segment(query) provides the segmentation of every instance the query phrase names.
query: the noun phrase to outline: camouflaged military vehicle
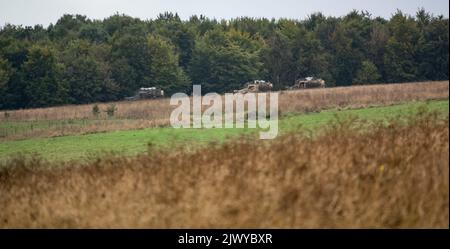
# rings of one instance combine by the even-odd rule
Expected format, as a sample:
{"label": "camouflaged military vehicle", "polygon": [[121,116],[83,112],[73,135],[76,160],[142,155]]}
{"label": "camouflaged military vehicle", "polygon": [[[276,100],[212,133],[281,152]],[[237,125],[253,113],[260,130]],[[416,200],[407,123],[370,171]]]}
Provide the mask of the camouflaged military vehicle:
{"label": "camouflaged military vehicle", "polygon": [[250,92],[254,93],[259,92],[267,92],[272,90],[273,86],[273,84],[272,83],[261,80],[253,80],[255,81],[248,82],[246,83],[244,88],[239,90],[235,90],[234,93],[240,93],[244,94]]}
{"label": "camouflaged military vehicle", "polygon": [[151,99],[164,97],[164,92],[162,89],[155,87],[150,87],[146,88],[140,88],[134,97],[127,97],[126,100],[132,100]]}
{"label": "camouflaged military vehicle", "polygon": [[300,89],[317,88],[325,88],[325,82],[323,79],[311,77],[307,77],[305,78],[296,80],[294,85],[288,88],[288,90]]}

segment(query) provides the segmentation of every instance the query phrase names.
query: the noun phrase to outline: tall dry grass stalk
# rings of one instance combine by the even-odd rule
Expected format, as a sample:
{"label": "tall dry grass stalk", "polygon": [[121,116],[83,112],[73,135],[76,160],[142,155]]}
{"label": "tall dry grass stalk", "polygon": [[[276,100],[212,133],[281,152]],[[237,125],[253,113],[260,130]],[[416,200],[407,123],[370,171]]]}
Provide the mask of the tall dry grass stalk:
{"label": "tall dry grass stalk", "polygon": [[331,125],[316,137],[312,138],[292,133],[264,143],[244,140],[222,145],[212,145],[200,151],[188,152],[183,150],[165,151],[149,150],[149,154],[133,158],[108,157],[83,165],[72,164],[50,165],[38,159],[14,159],[0,169],[0,227],[132,227],[165,228],[377,228],[449,228],[449,140],[448,119],[424,113],[417,118],[411,118],[409,124],[373,125],[367,131],[367,124],[342,120]]}

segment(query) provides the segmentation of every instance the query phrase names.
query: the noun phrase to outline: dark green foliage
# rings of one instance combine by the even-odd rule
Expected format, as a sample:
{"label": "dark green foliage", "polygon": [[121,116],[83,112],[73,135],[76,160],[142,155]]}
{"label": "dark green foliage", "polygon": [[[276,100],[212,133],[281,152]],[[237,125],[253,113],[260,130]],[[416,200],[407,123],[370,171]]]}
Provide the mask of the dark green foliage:
{"label": "dark green foliage", "polygon": [[83,40],[73,40],[68,45],[66,49],[62,54],[61,59],[66,67],[64,74],[64,81],[67,82],[69,89],[69,99],[70,103],[78,104],[85,103],[102,101],[115,100],[118,93],[118,84],[112,79],[110,65],[106,62],[109,55],[110,48],[108,46],[92,44]]}
{"label": "dark green foliage", "polygon": [[367,60],[362,62],[361,68],[357,71],[356,76],[353,80],[353,84],[369,84],[378,82],[381,77],[376,66],[370,61]]}
{"label": "dark green foliage", "polygon": [[103,20],[92,20],[82,15],[64,15],[55,23],[46,28],[41,26],[25,27],[7,24],[0,28],[0,109],[9,109],[113,101],[134,95],[139,87],[160,87],[169,95],[176,92],[189,92],[192,84],[201,84],[205,92],[229,92],[242,87],[245,82],[257,79],[268,80],[274,83],[275,89],[282,89],[293,84],[296,79],[309,76],[319,77],[326,80],[327,86],[448,79],[448,18],[432,16],[421,8],[413,18],[398,11],[388,20],[372,16],[366,12],[353,11],[342,17],[327,17],[320,13],[314,13],[304,20],[274,19],[242,17],[230,20],[217,20],[195,15],[183,22],[177,14],[167,12],[159,15],[156,19],[145,21],[118,13]]}
{"label": "dark green foliage", "polygon": [[150,85],[151,78],[150,77],[150,67],[152,58],[150,56],[145,32],[141,29],[137,27],[129,28],[117,33],[112,37],[111,58],[112,60],[111,65],[113,78],[118,82],[120,89],[121,97],[133,94],[134,91],[140,87],[145,87]]}
{"label": "dark green foliage", "polygon": [[262,58],[268,78],[275,84],[275,87],[292,85],[295,80],[294,70],[295,66],[289,38],[280,32],[275,32],[272,36],[268,38],[267,42],[268,46],[263,49],[262,54]]}
{"label": "dark green foliage", "polygon": [[171,94],[178,92],[184,92],[188,91],[190,84],[190,80],[181,67],[179,67],[179,61],[178,56],[175,52],[175,48],[169,42],[158,36],[149,36],[147,39],[147,44],[149,56],[151,59],[149,68],[150,72],[150,85],[153,86],[161,87],[166,93]]}
{"label": "dark green foliage", "polygon": [[247,34],[234,30],[224,32],[218,28],[214,30],[209,31],[198,41],[194,50],[189,69],[189,73],[193,83],[201,83],[203,87],[204,91],[230,92],[234,89],[240,88],[242,84],[248,81],[259,77],[262,65],[259,59],[259,52],[262,45],[261,41],[250,38]]}
{"label": "dark green foliage", "polygon": [[0,57],[0,93],[5,90],[8,82],[12,74],[12,69],[8,61],[7,60]]}
{"label": "dark green foliage", "polygon": [[411,17],[409,17],[398,11],[392,18],[390,23],[388,25],[391,35],[386,45],[385,62],[387,81],[392,82],[403,82],[412,81],[420,77],[418,73],[419,68],[418,66],[419,60],[416,59],[418,46],[417,46],[420,36],[419,29],[416,21]]}
{"label": "dark green foliage", "polygon": [[64,65],[57,62],[54,50],[46,46],[33,45],[29,50],[27,58],[20,70],[21,77],[21,89],[23,93],[23,107],[41,107],[49,105],[56,105],[68,103],[68,91],[66,82],[61,80],[61,76],[64,69]]}

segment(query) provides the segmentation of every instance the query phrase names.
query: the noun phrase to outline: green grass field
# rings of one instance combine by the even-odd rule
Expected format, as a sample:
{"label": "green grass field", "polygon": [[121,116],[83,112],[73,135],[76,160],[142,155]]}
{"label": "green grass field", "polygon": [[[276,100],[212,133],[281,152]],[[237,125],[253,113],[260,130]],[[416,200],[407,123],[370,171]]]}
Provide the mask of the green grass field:
{"label": "green grass field", "polygon": [[[104,153],[110,153],[128,155],[134,155],[145,152],[149,143],[156,146],[170,148],[174,146],[187,146],[191,148],[199,145],[203,145],[213,141],[222,142],[230,138],[245,134],[253,134],[257,129],[176,129],[169,127],[164,128],[151,128],[139,130],[120,131],[104,133],[48,138],[36,138],[24,140],[0,142],[0,160],[4,160],[11,156],[37,154],[46,159],[54,161],[77,160],[95,157]],[[286,133],[294,130],[298,132],[298,126],[305,130],[313,131],[333,120],[338,115],[350,115],[369,120],[386,120],[394,118],[400,118],[418,111],[420,107],[426,106],[428,110],[448,115],[449,109],[448,99],[443,101],[412,102],[392,106],[342,110],[329,110],[316,113],[304,114],[296,114],[292,113],[284,115],[279,122],[279,133]]]}

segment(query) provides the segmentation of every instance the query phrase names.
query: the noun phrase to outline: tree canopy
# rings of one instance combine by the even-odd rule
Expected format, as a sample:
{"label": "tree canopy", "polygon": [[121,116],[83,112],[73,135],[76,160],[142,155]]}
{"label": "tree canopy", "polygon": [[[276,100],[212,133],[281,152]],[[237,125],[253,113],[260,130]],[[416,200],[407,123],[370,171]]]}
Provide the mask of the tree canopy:
{"label": "tree canopy", "polygon": [[176,13],[164,13],[152,20],[142,20],[118,13],[103,20],[92,20],[82,15],[64,15],[55,23],[45,28],[39,25],[32,27],[7,24],[0,28],[0,109],[8,109],[112,101],[133,95],[139,87],[161,87],[166,93],[189,92],[192,84],[201,84],[205,91],[229,92],[240,87],[249,80],[261,79],[271,81],[276,89],[282,89],[293,84],[296,79],[309,76],[320,77],[326,80],[328,86],[416,81],[423,80],[448,80],[448,36],[449,20],[441,16],[434,16],[421,9],[413,17],[398,11],[388,20],[378,17],[372,17],[370,13],[355,11],[341,17],[327,17],[320,13],[314,13],[304,20],[254,18],[244,17],[228,20],[218,20],[196,15],[182,21]]}

